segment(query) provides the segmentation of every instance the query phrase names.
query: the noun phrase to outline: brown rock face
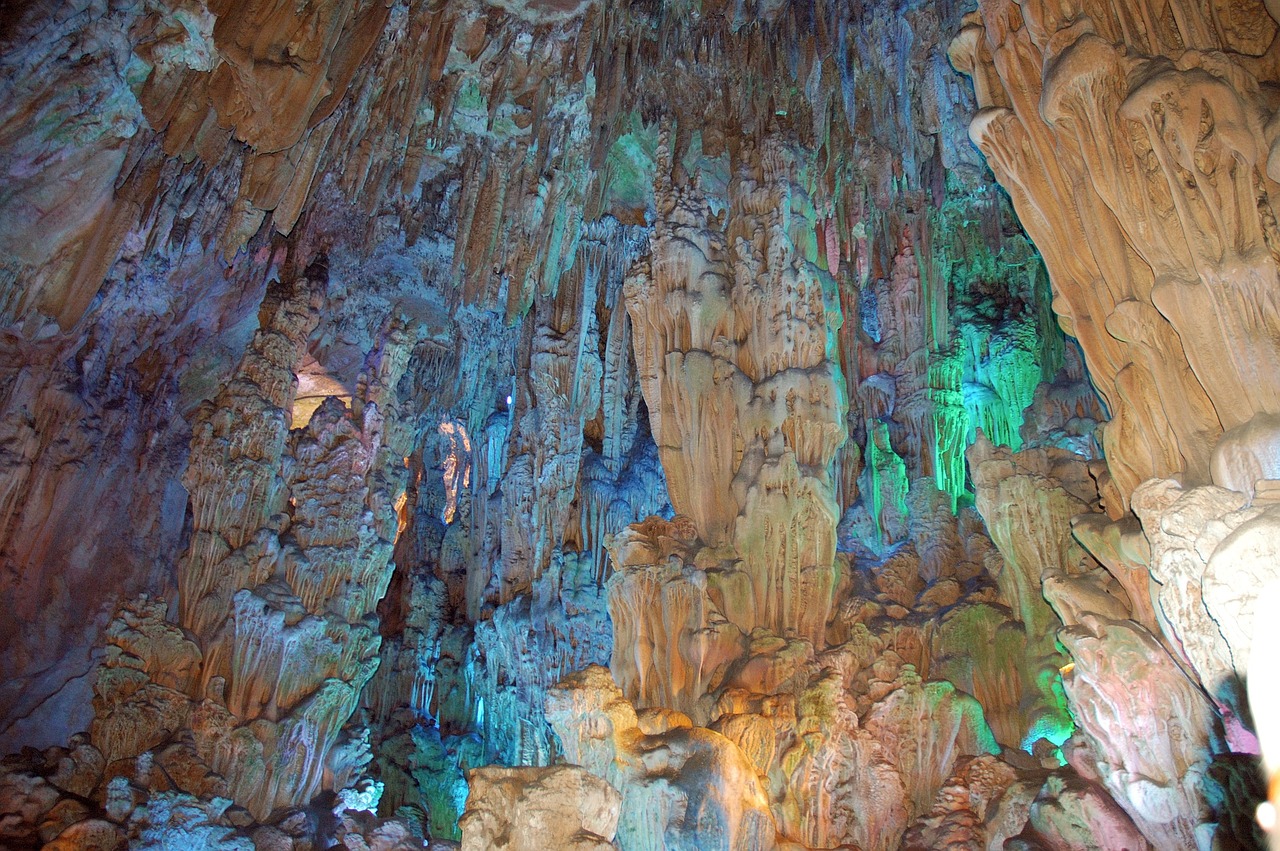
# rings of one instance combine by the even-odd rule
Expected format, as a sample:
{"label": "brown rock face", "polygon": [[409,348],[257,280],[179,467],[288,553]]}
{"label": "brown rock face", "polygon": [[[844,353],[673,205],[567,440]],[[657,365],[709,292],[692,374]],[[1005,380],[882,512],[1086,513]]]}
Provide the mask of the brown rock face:
{"label": "brown rock face", "polygon": [[312,800],[325,784],[341,784],[361,762],[345,765],[340,737],[377,665],[379,641],[372,615],[390,580],[389,559],[397,528],[393,506],[396,486],[404,487],[394,468],[396,430],[384,417],[406,360],[393,348],[405,340],[394,333],[380,361],[367,367],[357,405],[361,420],[333,397],[320,406],[304,429],[288,430],[306,334],[313,328],[326,270],[314,265],[305,276],[269,295],[262,312],[264,320],[228,386],[198,413],[185,485],[192,495],[193,531],[188,556],[178,565],[180,627],[165,622],[162,604],[126,610],[108,632],[113,642],[99,675],[94,739],[109,761],[149,757],[149,752],[189,728],[197,774],[217,776],[216,789],[259,818]]}
{"label": "brown rock face", "polygon": [[306,131],[331,115],[385,25],[389,6],[373,0],[310,4],[302,8],[277,0],[215,0],[208,9],[218,19],[213,31],[214,43],[223,61],[210,76],[207,89],[220,126],[227,128],[262,156],[284,151],[296,145]]}

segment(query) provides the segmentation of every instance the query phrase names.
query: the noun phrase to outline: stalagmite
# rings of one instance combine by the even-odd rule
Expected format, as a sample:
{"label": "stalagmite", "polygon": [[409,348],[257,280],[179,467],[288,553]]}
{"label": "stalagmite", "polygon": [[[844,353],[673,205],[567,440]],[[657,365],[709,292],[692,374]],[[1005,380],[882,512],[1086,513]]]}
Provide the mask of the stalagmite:
{"label": "stalagmite", "polygon": [[616,833],[621,802],[618,792],[606,783],[580,768],[560,766],[544,769],[520,768],[491,768],[477,769],[470,777],[473,800],[462,823],[462,848],[476,850],[537,851],[548,848],[562,848],[568,851],[594,851],[614,848],[612,841]]}
{"label": "stalagmite", "polygon": [[[658,184],[657,199],[662,215],[653,239],[651,258],[632,272],[625,289],[634,327],[636,359],[674,509],[690,516],[696,538],[707,550],[703,563],[720,569],[704,573],[706,592],[744,633],[760,625],[778,633],[821,641],[831,592],[836,518],[829,466],[845,438],[842,381],[830,355],[841,319],[819,270],[795,256],[783,218],[792,202],[786,163],[790,155],[778,140],[740,165],[725,234],[708,229],[709,203],[687,190]],[[668,140],[659,144],[659,169],[671,156]]]}
{"label": "stalagmite", "polygon": [[618,827],[619,841],[629,848],[654,849],[699,845],[732,851],[776,848],[773,825],[765,792],[750,762],[731,741],[709,730],[682,725],[641,725],[634,708],[612,681],[605,668],[591,667],[559,684],[548,695],[547,717],[566,746],[566,757],[621,791],[623,815]]}

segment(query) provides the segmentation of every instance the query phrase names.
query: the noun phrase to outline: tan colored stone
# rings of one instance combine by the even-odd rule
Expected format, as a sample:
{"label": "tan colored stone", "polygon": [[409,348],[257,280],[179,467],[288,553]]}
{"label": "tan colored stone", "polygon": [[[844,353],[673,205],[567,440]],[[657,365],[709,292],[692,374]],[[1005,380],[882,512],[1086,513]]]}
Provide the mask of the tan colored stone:
{"label": "tan colored stone", "polygon": [[83,851],[83,849],[98,849],[98,851],[113,851],[125,847],[126,839],[124,832],[116,825],[100,819],[85,819],[69,826],[42,847],[42,851]]}
{"label": "tan colored stone", "polygon": [[637,365],[674,508],[692,518],[701,543],[714,548],[731,543],[738,559],[707,578],[711,596],[745,633],[760,626],[820,643],[825,629],[833,578],[835,513],[829,465],[845,438],[843,381],[838,367],[828,356],[840,313],[819,270],[799,258],[777,212],[798,191],[788,171],[789,152],[775,139],[758,152],[744,152],[733,187],[737,197],[723,233],[711,226],[708,202],[690,189],[669,185],[671,140],[663,138],[656,192],[660,217],[649,260],[634,268],[624,289],[633,325]]}
{"label": "tan colored stone", "polygon": [[541,851],[552,848],[574,851],[604,851],[615,847],[612,842],[617,830],[622,796],[605,781],[577,766],[555,766],[546,768],[510,768],[492,767],[476,769],[467,776],[470,789],[467,807],[460,822],[463,851]]}
{"label": "tan colored stone", "polygon": [[564,680],[548,692],[547,717],[565,749],[565,758],[607,781],[622,794],[622,815],[618,828],[619,844],[639,848],[678,847],[715,837],[716,846],[733,851],[775,848],[776,830],[766,794],[752,763],[732,741],[706,728],[677,726],[655,736],[642,733],[635,710],[603,667],[593,666]]}

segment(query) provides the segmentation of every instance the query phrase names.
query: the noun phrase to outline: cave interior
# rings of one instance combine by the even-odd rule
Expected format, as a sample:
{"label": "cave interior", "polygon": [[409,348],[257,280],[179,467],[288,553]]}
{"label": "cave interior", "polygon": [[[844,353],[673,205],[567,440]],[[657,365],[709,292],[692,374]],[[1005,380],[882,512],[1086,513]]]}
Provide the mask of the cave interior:
{"label": "cave interior", "polygon": [[22,851],[602,851],[1230,851],[1267,848],[1280,786],[1280,0],[17,0],[0,5],[0,755],[0,848]]}

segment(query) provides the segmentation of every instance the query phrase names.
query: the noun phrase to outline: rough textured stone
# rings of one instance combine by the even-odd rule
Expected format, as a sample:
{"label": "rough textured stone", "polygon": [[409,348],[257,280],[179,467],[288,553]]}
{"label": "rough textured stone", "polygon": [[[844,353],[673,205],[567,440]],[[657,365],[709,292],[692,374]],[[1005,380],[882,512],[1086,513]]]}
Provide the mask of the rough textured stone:
{"label": "rough textured stone", "polygon": [[470,791],[467,808],[461,819],[462,847],[466,851],[500,850],[511,851],[538,851],[549,848],[561,848],[567,851],[598,851],[614,848],[622,797],[611,785],[583,769],[571,765],[543,768],[481,768],[469,773]]}

